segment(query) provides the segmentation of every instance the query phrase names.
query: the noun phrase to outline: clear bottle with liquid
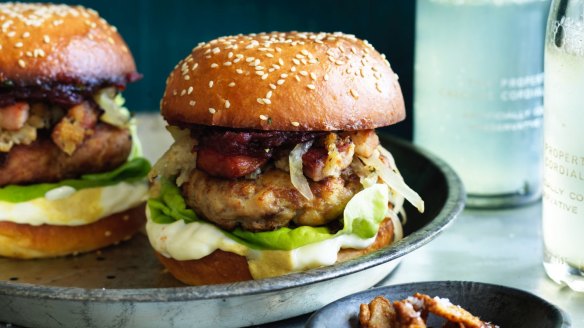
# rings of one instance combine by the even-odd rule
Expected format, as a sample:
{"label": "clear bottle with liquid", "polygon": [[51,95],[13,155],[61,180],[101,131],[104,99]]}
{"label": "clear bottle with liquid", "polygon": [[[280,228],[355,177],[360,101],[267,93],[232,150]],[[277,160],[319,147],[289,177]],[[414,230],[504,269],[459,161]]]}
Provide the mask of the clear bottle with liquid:
{"label": "clear bottle with liquid", "polygon": [[549,277],[558,283],[567,285],[574,290],[584,292],[584,0],[553,0],[549,18],[545,45],[544,150],[543,227],[544,251],[544,267]]}
{"label": "clear bottle with liquid", "polygon": [[467,205],[477,207],[499,207],[520,205],[540,199],[541,191],[543,89],[543,48],[549,0],[417,0],[414,82],[414,142],[443,158],[459,173],[468,193]]}

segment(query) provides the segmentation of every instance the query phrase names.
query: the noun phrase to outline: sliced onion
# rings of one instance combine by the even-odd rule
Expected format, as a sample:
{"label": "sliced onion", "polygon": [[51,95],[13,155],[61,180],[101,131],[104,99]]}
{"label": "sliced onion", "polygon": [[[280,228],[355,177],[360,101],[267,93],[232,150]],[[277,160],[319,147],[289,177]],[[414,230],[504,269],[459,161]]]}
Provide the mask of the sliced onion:
{"label": "sliced onion", "polygon": [[373,155],[368,158],[363,157],[359,157],[365,164],[372,167],[376,170],[383,181],[392,189],[403,196],[422,213],[424,212],[424,202],[418,194],[414,191],[404,182],[402,177],[396,172],[385,165],[379,158],[379,151],[375,151]]}
{"label": "sliced onion", "polygon": [[104,112],[100,119],[102,121],[118,127],[125,127],[129,121],[131,117],[130,113],[127,108],[123,107],[123,101],[120,95],[116,93],[115,87],[100,89],[94,96],[94,100]]}
{"label": "sliced onion", "polygon": [[403,237],[403,228],[401,220],[399,218],[396,213],[392,210],[388,210],[387,216],[391,219],[394,227],[394,242],[395,242],[402,239]]}
{"label": "sliced onion", "polygon": [[307,142],[296,145],[294,149],[290,152],[289,157],[290,178],[293,185],[306,199],[311,200],[314,198],[307,179],[306,178],[303,173],[303,167],[302,156],[309,150],[313,143],[313,140]]}

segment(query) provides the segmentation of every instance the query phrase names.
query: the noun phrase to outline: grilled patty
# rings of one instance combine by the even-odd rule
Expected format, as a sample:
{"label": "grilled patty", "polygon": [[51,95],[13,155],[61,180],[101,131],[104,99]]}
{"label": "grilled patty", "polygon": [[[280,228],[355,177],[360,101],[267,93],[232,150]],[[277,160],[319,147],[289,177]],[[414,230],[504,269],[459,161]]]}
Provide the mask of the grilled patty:
{"label": "grilled patty", "polygon": [[68,155],[55,145],[49,136],[43,136],[29,145],[16,145],[7,153],[0,154],[0,186],[12,184],[29,184],[47,182],[55,182],[69,178],[75,178],[85,174],[109,171],[119,166],[125,162],[131,150],[132,142],[129,131],[117,128],[104,123],[97,123],[93,134],[86,139],[72,155]]}
{"label": "grilled patty", "polygon": [[290,181],[289,173],[275,168],[271,168],[261,174],[256,180],[242,179],[232,180],[213,177],[197,169],[193,170],[188,180],[182,187],[183,194],[189,207],[193,208],[196,213],[226,230],[230,230],[239,226],[246,230],[255,231],[267,231],[294,224],[299,225],[318,226],[323,225],[338,218],[342,213],[347,203],[362,187],[357,176],[348,171],[339,177],[330,177],[319,182],[309,181],[314,196],[314,200],[307,200],[296,190]]}

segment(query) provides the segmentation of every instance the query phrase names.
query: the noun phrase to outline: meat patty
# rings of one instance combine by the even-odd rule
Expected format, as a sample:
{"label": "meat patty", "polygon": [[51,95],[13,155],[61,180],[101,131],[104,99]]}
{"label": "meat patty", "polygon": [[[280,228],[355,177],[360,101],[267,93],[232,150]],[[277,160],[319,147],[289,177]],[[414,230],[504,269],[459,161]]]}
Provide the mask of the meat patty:
{"label": "meat patty", "polygon": [[182,187],[183,194],[188,205],[204,218],[227,230],[231,230],[239,226],[246,230],[253,231],[267,231],[287,226],[292,222],[298,225],[319,226],[334,220],[341,216],[347,203],[362,187],[357,176],[353,174],[345,174],[338,177],[330,177],[319,182],[309,181],[312,192],[315,196],[313,200],[308,200],[299,193],[291,183],[289,173],[275,168],[271,168],[264,172],[255,180],[240,179],[236,180],[229,180],[210,176],[199,170],[193,170],[189,179]]}
{"label": "meat patty", "polygon": [[95,128],[95,132],[70,156],[65,153],[55,145],[49,137],[43,137],[38,139],[30,145],[16,145],[0,161],[0,186],[12,184],[28,184],[46,182],[54,182],[69,178],[76,178],[83,174],[103,172],[111,170],[119,166],[125,162],[131,150],[132,142],[129,131],[117,128],[104,123],[98,123]]}

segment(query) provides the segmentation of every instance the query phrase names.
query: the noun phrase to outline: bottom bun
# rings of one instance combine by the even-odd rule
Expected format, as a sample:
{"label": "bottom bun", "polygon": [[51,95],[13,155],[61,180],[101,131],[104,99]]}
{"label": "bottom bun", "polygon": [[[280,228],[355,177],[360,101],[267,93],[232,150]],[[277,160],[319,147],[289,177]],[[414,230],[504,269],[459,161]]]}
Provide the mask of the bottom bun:
{"label": "bottom bun", "polygon": [[[245,257],[237,254],[220,250],[216,250],[208,256],[195,260],[180,261],[166,257],[160,253],[156,252],[157,257],[170,273],[178,280],[189,285],[205,285],[227,283],[250,280],[253,279],[248,267],[247,260]],[[391,219],[386,219],[381,224],[375,242],[365,249],[341,249],[338,254],[337,262],[346,261],[375,251],[392,243],[394,238],[394,226]]]}
{"label": "bottom bun", "polygon": [[131,209],[108,216],[90,224],[75,226],[42,225],[36,226],[3,221],[0,222],[0,256],[23,259],[42,258],[54,257],[91,251],[131,238],[145,224],[145,205],[143,204]]}

